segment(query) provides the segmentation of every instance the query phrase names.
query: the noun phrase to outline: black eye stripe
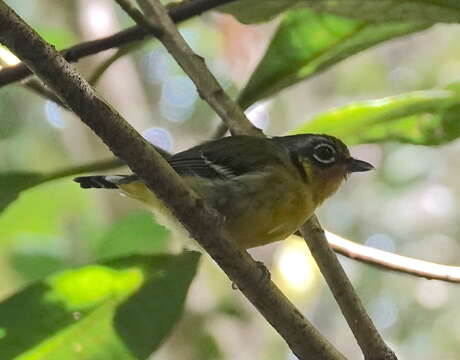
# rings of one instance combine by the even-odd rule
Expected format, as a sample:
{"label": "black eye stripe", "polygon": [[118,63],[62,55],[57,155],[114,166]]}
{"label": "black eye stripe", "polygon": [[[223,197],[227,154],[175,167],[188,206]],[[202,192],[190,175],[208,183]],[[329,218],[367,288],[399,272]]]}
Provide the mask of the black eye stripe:
{"label": "black eye stripe", "polygon": [[331,145],[327,143],[322,143],[317,145],[313,148],[313,153],[312,155],[315,160],[323,164],[330,164],[336,161],[336,149]]}

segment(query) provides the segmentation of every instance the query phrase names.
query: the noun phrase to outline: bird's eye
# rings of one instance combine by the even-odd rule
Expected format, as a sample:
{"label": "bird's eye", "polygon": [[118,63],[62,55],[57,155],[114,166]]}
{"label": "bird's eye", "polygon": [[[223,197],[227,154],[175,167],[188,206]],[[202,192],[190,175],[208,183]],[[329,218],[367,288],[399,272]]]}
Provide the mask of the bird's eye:
{"label": "bird's eye", "polygon": [[326,143],[322,143],[315,146],[313,150],[313,158],[319,162],[323,164],[332,164],[336,159],[336,152],[335,148],[331,145]]}

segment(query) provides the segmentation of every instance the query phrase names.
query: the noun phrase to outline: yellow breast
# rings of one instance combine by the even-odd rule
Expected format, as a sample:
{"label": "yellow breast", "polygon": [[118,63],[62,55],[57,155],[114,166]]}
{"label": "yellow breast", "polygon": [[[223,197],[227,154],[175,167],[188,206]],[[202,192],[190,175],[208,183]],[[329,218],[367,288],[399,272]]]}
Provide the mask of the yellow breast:
{"label": "yellow breast", "polygon": [[[270,172],[266,174],[248,175],[242,180],[217,182],[204,181],[195,177],[185,178],[186,182],[202,197],[208,201],[209,205],[217,209],[225,217],[224,228],[241,248],[251,248],[284,239],[298,229],[313,213],[316,207],[312,193],[307,184],[296,177],[275,172]],[[155,215],[158,222],[172,230],[176,236],[188,238],[188,233],[177,220],[163,203],[140,182],[136,182],[119,186],[125,194],[144,203]]]}
{"label": "yellow breast", "polygon": [[229,219],[226,223],[228,231],[242,248],[250,248],[267,244],[276,241],[284,239],[297,230],[313,213],[315,208],[311,194],[305,186],[289,187],[288,184],[279,184],[274,186],[264,188],[264,193],[242,202],[242,206],[238,206],[234,211],[238,211],[242,214]]}

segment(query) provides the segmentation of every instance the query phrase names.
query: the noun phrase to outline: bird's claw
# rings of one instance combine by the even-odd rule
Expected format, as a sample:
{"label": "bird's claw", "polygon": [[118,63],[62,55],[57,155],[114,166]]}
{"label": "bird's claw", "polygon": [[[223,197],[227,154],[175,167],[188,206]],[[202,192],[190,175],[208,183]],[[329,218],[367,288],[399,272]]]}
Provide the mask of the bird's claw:
{"label": "bird's claw", "polygon": [[[256,265],[259,270],[261,271],[261,275],[259,281],[266,281],[266,280],[270,281],[271,279],[271,274],[270,272],[263,262],[259,261],[256,261]],[[233,290],[237,290],[239,289],[237,284],[234,282],[232,282],[232,288]]]}
{"label": "bird's claw", "polygon": [[256,261],[256,264],[259,269],[261,272],[260,282],[261,281],[266,281],[266,280],[270,281],[271,279],[271,274],[270,272],[263,262],[259,261]]}

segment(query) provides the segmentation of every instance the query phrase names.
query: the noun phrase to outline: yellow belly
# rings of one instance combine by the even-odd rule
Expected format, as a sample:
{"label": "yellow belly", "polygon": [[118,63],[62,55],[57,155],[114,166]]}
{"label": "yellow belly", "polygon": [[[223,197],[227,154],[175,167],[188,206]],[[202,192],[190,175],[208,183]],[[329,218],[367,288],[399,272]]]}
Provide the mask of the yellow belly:
{"label": "yellow belly", "polygon": [[[302,188],[295,191],[287,192],[285,186],[280,186],[280,189],[267,189],[267,194],[260,198],[243,200],[237,208],[232,210],[240,214],[239,216],[229,217],[226,223],[226,229],[241,248],[250,248],[259,246],[284,239],[293,233],[312,215],[315,208],[310,196]],[[229,211],[222,210],[224,213]]]}
{"label": "yellow belly", "polygon": [[[261,181],[260,177],[246,178],[242,181],[231,184],[224,182],[217,184],[209,182],[203,182],[193,178],[186,179],[190,186],[201,196],[206,198],[210,206],[216,208],[225,218],[224,226],[226,230],[241,248],[251,248],[284,239],[295,231],[313,214],[315,207],[311,194],[306,184],[294,178],[281,178],[271,176]],[[144,203],[155,215],[158,222],[172,230],[175,236],[188,237],[188,233],[177,220],[163,203],[140,182],[120,186],[125,194]]]}

